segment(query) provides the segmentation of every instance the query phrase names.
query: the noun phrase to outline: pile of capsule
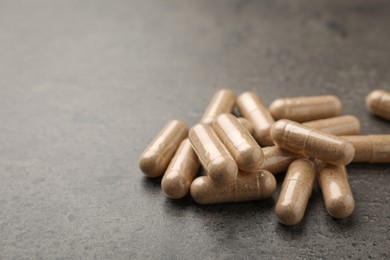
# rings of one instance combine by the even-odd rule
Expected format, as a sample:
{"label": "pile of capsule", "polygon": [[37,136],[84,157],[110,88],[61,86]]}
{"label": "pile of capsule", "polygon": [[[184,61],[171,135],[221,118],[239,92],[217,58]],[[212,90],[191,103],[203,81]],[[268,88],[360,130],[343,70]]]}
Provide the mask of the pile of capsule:
{"label": "pile of capsule", "polygon": [[[214,96],[199,123],[189,130],[185,123],[175,120],[168,122],[140,156],[139,164],[142,171],[147,177],[158,177],[163,175],[161,185],[164,192],[169,198],[180,199],[190,193],[193,200],[200,204],[207,204],[265,199],[271,197],[276,188],[275,174],[287,171],[281,189],[275,210],[279,222],[286,225],[295,225],[302,220],[316,180],[322,192],[326,208],[330,215],[340,219],[348,217],[354,211],[355,203],[348,180],[346,165],[352,162],[383,163],[390,163],[390,135],[360,135],[361,125],[357,118],[350,115],[340,116],[342,105],[336,96],[318,96],[276,99],[267,109],[255,93],[246,92],[237,97],[231,90],[220,90]],[[390,93],[382,90],[375,90],[366,97],[366,106],[370,112],[390,121]],[[198,176],[198,171],[201,164],[207,176]],[[235,105],[242,117],[237,117],[232,114]]]}

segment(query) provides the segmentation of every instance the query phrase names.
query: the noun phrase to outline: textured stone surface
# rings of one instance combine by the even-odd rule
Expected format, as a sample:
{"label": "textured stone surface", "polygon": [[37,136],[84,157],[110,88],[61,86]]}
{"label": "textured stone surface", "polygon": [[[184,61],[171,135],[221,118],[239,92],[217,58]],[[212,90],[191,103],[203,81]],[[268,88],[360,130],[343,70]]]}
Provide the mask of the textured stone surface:
{"label": "textured stone surface", "polygon": [[239,93],[245,90],[255,90],[267,104],[279,97],[304,95],[333,94],[340,97],[344,106],[344,114],[354,114],[362,120],[364,134],[390,133],[390,124],[369,115],[364,106],[365,94],[377,87],[390,89],[390,2],[377,0],[315,1],[207,1],[172,0],[162,1],[43,0],[31,1],[8,1],[0,2],[0,258],[119,258],[269,258],[274,257],[389,258],[390,239],[389,235],[390,211],[389,194],[390,174],[389,165],[356,164],[348,166],[351,184],[356,201],[356,209],[351,217],[342,221],[334,220],[326,213],[321,195],[317,187],[309,204],[306,216],[301,224],[291,228],[279,225],[273,212],[283,176],[278,177],[279,186],[272,199],[260,202],[205,206],[196,205],[190,198],[179,201],[172,201],[164,197],[158,180],[151,181],[143,177],[137,165],[138,156],[147,144],[169,119],[179,118],[192,125],[197,122],[214,92],[221,87],[228,87]]}

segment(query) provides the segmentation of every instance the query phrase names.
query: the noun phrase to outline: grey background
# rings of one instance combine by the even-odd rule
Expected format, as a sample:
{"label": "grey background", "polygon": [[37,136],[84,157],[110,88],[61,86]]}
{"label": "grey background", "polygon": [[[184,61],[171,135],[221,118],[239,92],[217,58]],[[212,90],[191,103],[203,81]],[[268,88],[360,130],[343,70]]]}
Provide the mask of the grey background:
{"label": "grey background", "polygon": [[373,165],[357,164],[348,166],[350,181],[356,200],[356,210],[350,218],[340,221],[333,219],[326,213],[321,194],[316,188],[302,224],[290,228],[279,225],[273,212],[283,175],[278,176],[279,187],[273,198],[265,201],[206,206],[198,206],[189,198],[179,201],[168,200],[162,193],[159,180],[149,180],[143,177],[138,167],[138,156],[154,136],[169,119],[179,118],[191,125],[197,122],[215,91],[221,88],[230,88],[238,94],[248,90],[257,92],[266,104],[279,97],[330,94],[338,95],[344,104],[343,114],[355,114],[362,121],[364,134],[390,133],[390,124],[368,114],[364,106],[365,95],[374,88],[390,89],[390,2],[374,0],[318,1],[281,1],[275,0],[253,1],[191,1],[177,0],[155,1],[96,1],[10,0],[0,2],[0,259],[41,258],[105,259],[146,258],[195,258],[199,259],[320,257],[333,258],[389,258],[389,194],[390,174],[389,165]]}

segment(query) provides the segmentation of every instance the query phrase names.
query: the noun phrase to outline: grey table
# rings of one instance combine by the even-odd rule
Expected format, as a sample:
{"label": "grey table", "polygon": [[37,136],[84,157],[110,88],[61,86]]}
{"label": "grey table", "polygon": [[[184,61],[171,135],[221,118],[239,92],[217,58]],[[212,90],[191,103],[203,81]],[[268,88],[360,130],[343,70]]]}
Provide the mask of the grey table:
{"label": "grey table", "polygon": [[284,174],[277,176],[278,188],[272,199],[256,202],[203,206],[197,205],[189,198],[175,202],[163,196],[159,180],[145,179],[138,168],[138,156],[154,136],[169,119],[179,118],[191,125],[197,122],[215,91],[221,88],[230,88],[238,94],[244,91],[256,91],[267,104],[279,97],[330,94],[338,95],[344,104],[343,114],[354,114],[361,120],[364,134],[390,133],[390,124],[368,114],[364,106],[365,95],[374,88],[390,88],[390,2],[374,0],[318,1],[232,1],[189,1],[177,0],[155,1],[98,1],[8,0],[0,3],[0,259],[38,258],[101,259],[153,258],[182,259],[289,258],[293,257],[316,258],[390,258],[389,220],[390,216],[389,195],[390,173],[389,165],[355,164],[348,166],[350,181],[356,201],[356,210],[350,218],[340,221],[333,219],[326,212],[320,191],[316,188],[302,223],[293,227],[284,227],[277,222],[273,210]]}

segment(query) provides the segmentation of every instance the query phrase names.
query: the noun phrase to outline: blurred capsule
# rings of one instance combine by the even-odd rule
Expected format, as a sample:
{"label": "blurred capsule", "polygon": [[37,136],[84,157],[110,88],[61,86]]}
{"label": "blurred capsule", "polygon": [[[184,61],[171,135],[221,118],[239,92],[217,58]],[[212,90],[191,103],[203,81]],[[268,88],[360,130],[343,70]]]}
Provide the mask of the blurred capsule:
{"label": "blurred capsule", "polygon": [[170,161],[174,155],[181,142],[187,137],[188,133],[188,129],[185,123],[178,120],[173,120],[168,122],[164,127],[147,147],[141,155],[139,159],[139,164],[140,168],[145,175],[149,177],[158,177],[162,175],[167,168]]}
{"label": "blurred capsule", "polygon": [[341,101],[335,96],[329,95],[323,96],[310,96],[306,97],[284,98],[273,101],[269,107],[269,111],[275,120],[283,119],[287,119],[298,122],[304,122],[313,120],[326,118],[338,116],[341,113],[342,107]]}

